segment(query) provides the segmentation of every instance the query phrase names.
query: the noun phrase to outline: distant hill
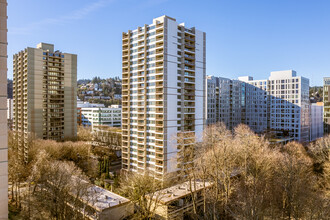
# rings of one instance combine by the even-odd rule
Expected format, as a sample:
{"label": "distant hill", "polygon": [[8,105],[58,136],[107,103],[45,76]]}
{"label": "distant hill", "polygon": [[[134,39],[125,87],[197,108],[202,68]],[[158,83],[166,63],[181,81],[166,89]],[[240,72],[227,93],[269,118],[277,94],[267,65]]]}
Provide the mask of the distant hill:
{"label": "distant hill", "polygon": [[78,88],[77,95],[81,101],[88,101],[92,103],[100,103],[104,104],[108,106],[112,104],[121,104],[121,99],[122,83],[121,78],[117,77],[103,79],[99,77],[94,77],[91,79],[81,79],[77,81],[77,86]]}

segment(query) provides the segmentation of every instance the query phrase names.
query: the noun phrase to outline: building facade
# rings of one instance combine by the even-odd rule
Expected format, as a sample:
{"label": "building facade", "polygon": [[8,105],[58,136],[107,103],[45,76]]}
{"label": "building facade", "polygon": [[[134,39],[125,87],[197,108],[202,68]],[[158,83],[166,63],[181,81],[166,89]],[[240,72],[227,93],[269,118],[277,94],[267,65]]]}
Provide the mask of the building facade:
{"label": "building facade", "polygon": [[[192,184],[189,183],[189,181],[172,186],[158,191],[151,195],[147,195],[146,197],[150,202],[152,207],[156,206],[155,209],[155,215],[157,219],[167,220],[171,220],[173,219],[177,220],[181,219],[185,219],[186,214],[193,212],[194,206],[194,202],[197,210],[203,206],[204,198],[203,190],[207,190],[214,185],[212,183],[207,181],[203,183],[201,180],[193,180]],[[194,200],[193,201],[192,196],[195,196]]]}
{"label": "building facade", "polygon": [[234,129],[238,124],[242,123],[242,119],[244,118],[244,114],[242,110],[245,106],[240,104],[243,102],[245,97],[242,89],[244,89],[244,85],[241,81],[237,80],[231,80],[226,78],[210,76],[207,76],[206,86],[207,90],[207,97],[206,101],[207,117],[206,115],[207,124],[213,124],[220,121],[224,123],[229,130]]}
{"label": "building facade", "polygon": [[323,137],[324,130],[323,121],[323,103],[321,102],[316,102],[318,103],[313,103],[311,104],[310,117],[311,122],[310,129],[310,140],[313,141],[319,138]]}
{"label": "building facade", "polygon": [[21,153],[26,159],[28,150],[26,146],[28,141],[29,136],[31,136],[42,139],[63,140],[67,138],[75,137],[77,133],[77,108],[76,104],[77,78],[77,55],[67,53],[63,53],[58,50],[54,51],[54,44],[39,43],[36,48],[26,48],[13,56],[13,89],[14,107],[13,128],[18,134],[19,142],[22,146]]}
{"label": "building facade", "polygon": [[7,98],[7,121],[8,129],[11,130],[12,130],[13,120],[13,99]]}
{"label": "building facade", "polygon": [[324,134],[329,134],[330,132],[330,93],[329,95],[330,87],[330,77],[324,77],[323,84],[323,103],[324,105],[323,110],[324,130]]}
{"label": "building facade", "polygon": [[13,99],[9,99],[8,97],[7,102],[7,118],[8,120],[12,120],[13,118]]}
{"label": "building facade", "polygon": [[7,106],[6,102],[7,96],[7,34],[7,0],[0,0],[0,219],[8,219],[8,151],[7,120]]}
{"label": "building facade", "polygon": [[195,137],[196,141],[200,140],[204,125],[204,113],[205,109],[204,102],[206,96],[204,87],[206,63],[205,58],[206,34],[194,28],[186,28],[184,24],[178,24],[176,20],[167,16],[163,16],[152,20],[152,25],[145,25],[134,30],[123,33],[122,74],[122,130],[123,140],[122,155],[123,159],[122,164],[123,169],[135,172],[142,173],[147,170],[157,178],[162,179],[166,174],[178,171],[178,154],[180,146],[177,145],[178,134],[187,136],[191,134]]}
{"label": "building facade", "polygon": [[78,108],[79,112],[81,115],[81,124],[84,126],[90,126],[94,130],[94,126],[105,125],[111,127],[121,127],[121,109],[118,105],[114,107],[107,108],[103,107],[88,107]]}
{"label": "building facade", "polygon": [[[216,84],[216,88],[220,91],[216,91],[208,86],[208,98],[213,99],[213,94],[216,94],[220,100],[216,103],[223,103],[226,109],[232,112],[232,115],[222,114],[221,107],[215,107],[216,111],[208,112],[207,119],[208,123],[214,123],[218,121],[224,122],[230,130],[240,123],[247,124],[253,130],[258,133],[266,133],[273,132],[279,134],[280,132],[283,136],[292,138],[297,141],[306,142],[310,140],[310,117],[309,94],[309,79],[296,75],[296,72],[292,70],[287,71],[278,71],[272,72],[268,80],[253,80],[253,77],[238,77],[242,84],[236,83],[236,89],[233,83],[235,80],[224,79],[219,77],[217,80],[222,82],[227,85]],[[211,80],[207,82],[211,87],[215,84]]]}
{"label": "building facade", "polygon": [[291,70],[287,71],[281,71],[271,72],[271,76],[269,78],[270,111],[270,129],[277,131],[282,131],[287,132],[290,136],[292,135],[297,140],[303,142],[308,142],[310,137],[309,133],[310,129],[310,123],[309,84],[309,80],[303,77],[297,76],[295,71]]}
{"label": "building facade", "polygon": [[250,77],[239,77],[239,80],[243,82],[242,95],[245,97],[240,105],[243,105],[242,110],[242,123],[246,124],[253,130],[258,133],[264,133],[267,129],[267,121],[268,123],[267,116],[267,80],[253,80],[253,78],[249,76]]}

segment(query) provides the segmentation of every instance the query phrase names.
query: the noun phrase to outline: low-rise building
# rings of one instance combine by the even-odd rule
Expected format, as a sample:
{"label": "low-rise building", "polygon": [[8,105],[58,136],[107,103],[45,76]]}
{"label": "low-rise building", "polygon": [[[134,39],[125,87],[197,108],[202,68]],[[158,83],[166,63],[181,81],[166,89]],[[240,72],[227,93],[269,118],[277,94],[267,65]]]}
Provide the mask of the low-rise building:
{"label": "low-rise building", "polygon": [[99,107],[83,107],[79,109],[78,108],[79,113],[81,116],[81,124],[84,126],[91,126],[93,130],[94,125],[104,125],[112,127],[121,127],[121,108],[115,108],[109,107],[111,108]]}
{"label": "low-rise building", "polygon": [[107,219],[116,220],[120,220],[133,214],[134,212],[134,204],[130,200],[119,195],[109,191],[97,186],[93,185],[88,189],[89,197],[83,198],[83,202],[88,204],[89,209],[85,209],[90,212],[84,215],[89,219],[94,220],[109,220]]}
{"label": "low-rise building", "polygon": [[206,182],[204,188],[204,183],[201,181],[192,182],[192,185],[188,181],[159,191],[154,194],[148,199],[152,199],[153,204],[152,205],[156,204],[155,215],[160,219],[184,219],[185,213],[189,213],[193,210],[192,195],[196,195],[196,200],[195,200],[197,208],[202,206],[204,198],[203,194],[203,190],[206,186],[206,188],[213,186],[211,182]]}
{"label": "low-rise building", "polygon": [[84,180],[79,179],[72,175],[72,182],[79,181],[81,187],[73,188],[67,199],[67,205],[74,210],[80,213],[79,219],[102,220],[120,220],[126,218],[134,213],[134,204],[128,199],[107,190],[98,186],[91,184]]}
{"label": "low-rise building", "polygon": [[94,107],[102,108],[106,106],[104,104],[94,103],[84,102],[78,99],[77,100],[77,124],[79,125],[83,125],[83,121],[82,120],[83,116],[81,110],[81,108],[96,108]]}
{"label": "low-rise building", "polygon": [[319,138],[323,137],[324,130],[323,121],[323,102],[320,102],[316,103],[312,103],[310,113],[311,111],[310,120],[311,118],[310,133],[310,141],[313,141]]}

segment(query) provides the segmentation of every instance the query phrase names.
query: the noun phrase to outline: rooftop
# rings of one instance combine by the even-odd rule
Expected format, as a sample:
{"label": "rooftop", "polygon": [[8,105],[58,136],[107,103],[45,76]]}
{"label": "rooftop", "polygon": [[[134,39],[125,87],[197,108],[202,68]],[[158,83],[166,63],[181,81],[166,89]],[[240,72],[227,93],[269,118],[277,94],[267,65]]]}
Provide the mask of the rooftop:
{"label": "rooftop", "polygon": [[85,198],[84,200],[88,200],[88,204],[93,207],[101,211],[105,209],[110,208],[126,203],[130,202],[130,200],[119,195],[111,192],[100,187],[94,185],[89,188],[88,189],[89,198],[87,199]]}
{"label": "rooftop", "polygon": [[[165,204],[175,200],[186,196],[190,194],[191,193],[189,181],[179,184],[173,186],[159,191],[155,193],[156,194],[152,197],[154,198],[158,197],[159,202],[160,202]],[[193,181],[192,184],[192,191],[195,192],[203,189],[204,187],[204,185],[202,181],[198,180],[196,181],[196,190],[195,188],[195,184]],[[213,184],[210,182],[205,182],[205,186],[208,187],[209,187]]]}

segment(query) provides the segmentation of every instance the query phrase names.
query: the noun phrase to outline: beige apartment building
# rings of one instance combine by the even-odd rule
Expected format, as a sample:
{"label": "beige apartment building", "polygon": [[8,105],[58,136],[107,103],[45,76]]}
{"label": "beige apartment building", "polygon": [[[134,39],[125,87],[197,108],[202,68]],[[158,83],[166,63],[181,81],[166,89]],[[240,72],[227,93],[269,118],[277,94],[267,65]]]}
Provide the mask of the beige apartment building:
{"label": "beige apartment building", "polygon": [[[180,168],[179,151],[185,147],[192,147],[194,142],[201,140],[205,119],[204,115],[206,64],[205,57],[206,33],[193,28],[187,28],[184,23],[178,24],[176,19],[166,16],[153,19],[152,25],[145,25],[134,30],[123,33],[122,42],[122,169],[142,174],[147,171],[158,179],[162,179],[169,174],[175,174]],[[184,138],[186,144],[178,144],[178,138]]]}
{"label": "beige apartment building", "polygon": [[54,44],[39,43],[36,48],[29,47],[19,52],[13,56],[13,97],[14,101],[13,130],[18,133],[19,142],[22,144],[21,153],[27,159],[28,147],[28,138],[33,137],[43,139],[48,139],[60,141],[69,138],[75,137],[77,132],[77,114],[76,110],[77,102],[76,97],[77,83],[77,55],[62,52],[58,50],[54,51]]}
{"label": "beige apartment building", "polygon": [[7,0],[0,0],[0,219],[8,219],[8,160],[7,151],[8,153],[7,128],[7,81]]}

